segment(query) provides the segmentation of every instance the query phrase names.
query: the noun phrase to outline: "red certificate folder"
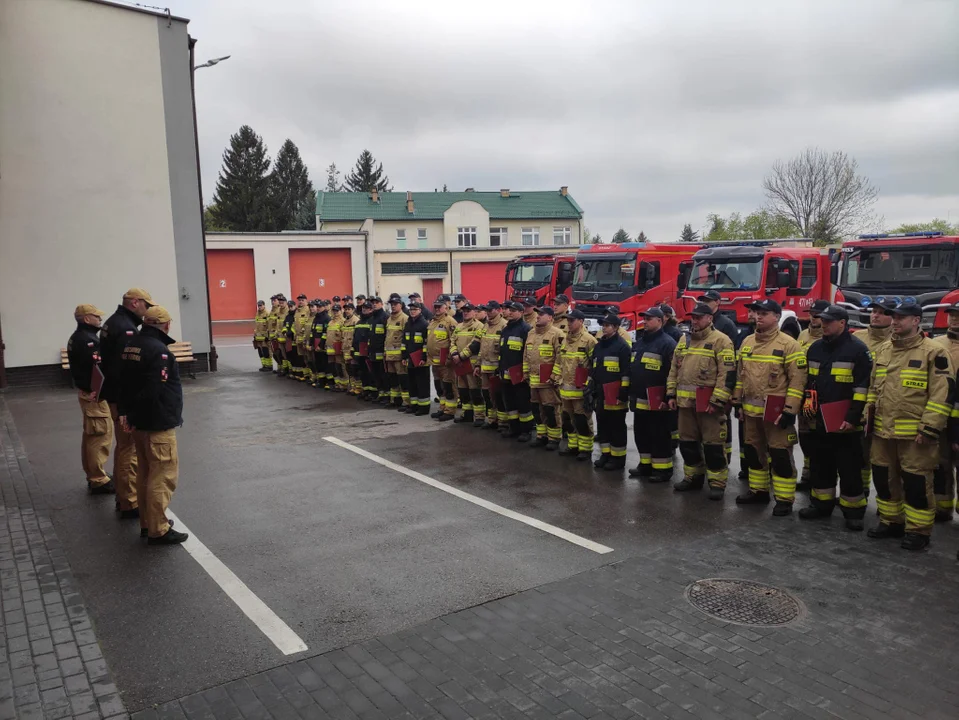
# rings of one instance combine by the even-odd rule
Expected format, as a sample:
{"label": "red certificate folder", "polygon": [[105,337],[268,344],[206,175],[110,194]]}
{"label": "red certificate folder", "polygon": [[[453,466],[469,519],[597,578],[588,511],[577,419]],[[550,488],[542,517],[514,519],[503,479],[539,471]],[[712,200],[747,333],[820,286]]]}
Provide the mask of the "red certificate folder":
{"label": "red certificate folder", "polygon": [[334,341],[334,353],[340,356],[343,352],[343,346],[342,341]]}
{"label": "red certificate folder", "polygon": [[665,403],[665,394],[666,390],[665,386],[657,386],[655,387],[647,387],[646,389],[648,405],[651,411],[658,411],[663,403]]}
{"label": "red certificate folder", "polygon": [[612,382],[603,384],[604,404],[607,405],[620,405],[619,394],[621,387],[621,381]]}
{"label": "red certificate folder", "polygon": [[362,358],[368,355],[368,342],[362,341],[359,344],[359,354]]}
{"label": "red certificate folder", "polygon": [[515,385],[522,383],[523,379],[523,369],[521,365],[514,365],[507,370],[511,383]]}
{"label": "red certificate folder", "polygon": [[373,360],[367,358],[366,361],[367,366],[369,371],[372,372],[373,368]]}
{"label": "red certificate folder", "polygon": [[588,380],[589,374],[589,369],[585,367],[577,367],[575,372],[574,383],[577,388],[583,388]]}
{"label": "red certificate folder", "polygon": [[439,365],[446,366],[449,354],[449,348],[440,348],[439,353]]}
{"label": "red certificate folder", "polygon": [[851,405],[851,401],[847,400],[839,401],[821,404],[819,409],[822,415],[825,428],[827,433],[832,433],[839,432],[840,425],[845,421]]}
{"label": "red certificate folder", "polygon": [[501,385],[501,381],[499,377],[495,375],[489,375],[488,379],[489,385],[489,389],[491,393],[495,393],[499,391]]}
{"label": "red certificate folder", "polygon": [[291,352],[293,348],[293,342],[291,339],[287,339],[285,343],[285,348],[287,352]]}
{"label": "red certificate folder", "polygon": [[423,350],[415,350],[410,353],[409,356],[410,363],[412,367],[419,367],[423,361]]}
{"label": "red certificate folder", "polygon": [[710,387],[696,387],[696,411],[702,413],[707,412],[709,407],[714,388]]}
{"label": "red certificate folder", "polygon": [[551,364],[541,364],[539,367],[539,384],[545,384],[549,382],[555,364],[549,363]]}
{"label": "red certificate folder", "polygon": [[764,422],[775,423],[782,413],[785,405],[786,398],[782,396],[767,395],[766,400],[763,418]]}
{"label": "red certificate folder", "polygon": [[93,366],[90,383],[92,393],[95,397],[96,401],[99,401],[99,397],[102,387],[104,379],[104,376],[98,364]]}
{"label": "red certificate folder", "polygon": [[464,359],[457,363],[453,364],[453,369],[456,376],[461,377],[471,374],[473,369],[470,359]]}
{"label": "red certificate folder", "polygon": [[313,343],[313,349],[315,350],[319,350],[321,341],[321,338],[314,338]]}

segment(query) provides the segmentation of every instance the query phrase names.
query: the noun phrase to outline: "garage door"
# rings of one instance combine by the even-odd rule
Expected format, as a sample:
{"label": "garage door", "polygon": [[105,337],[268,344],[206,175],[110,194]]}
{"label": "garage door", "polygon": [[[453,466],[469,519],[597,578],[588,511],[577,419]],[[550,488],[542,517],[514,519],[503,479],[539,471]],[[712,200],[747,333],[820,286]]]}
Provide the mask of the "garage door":
{"label": "garage door", "polygon": [[256,314],[256,294],[253,249],[248,250],[207,250],[207,264],[211,319],[215,321],[232,320],[251,320]]}
{"label": "garage door", "polygon": [[489,300],[504,301],[506,293],[505,274],[507,262],[485,262],[465,263],[461,264],[461,291],[472,303],[483,303]]}
{"label": "garage door", "polygon": [[319,298],[328,299],[336,295],[352,294],[352,274],[350,249],[290,249],[289,255],[292,298],[303,292],[310,299]]}

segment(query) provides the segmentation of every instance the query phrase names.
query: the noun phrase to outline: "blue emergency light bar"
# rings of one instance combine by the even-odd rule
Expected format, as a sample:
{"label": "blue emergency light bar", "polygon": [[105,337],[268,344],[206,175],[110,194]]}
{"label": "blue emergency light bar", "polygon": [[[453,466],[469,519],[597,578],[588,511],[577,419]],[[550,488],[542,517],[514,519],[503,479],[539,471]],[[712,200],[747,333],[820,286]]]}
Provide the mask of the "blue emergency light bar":
{"label": "blue emergency light bar", "polygon": [[919,231],[900,234],[867,234],[859,235],[858,239],[870,240],[877,239],[890,239],[901,238],[924,237],[940,237],[945,234],[941,231]]}
{"label": "blue emergency light bar", "polygon": [[786,243],[813,242],[810,238],[780,238],[778,239],[752,240],[728,241],[709,241],[705,242],[706,247],[733,247],[748,246],[761,247]]}

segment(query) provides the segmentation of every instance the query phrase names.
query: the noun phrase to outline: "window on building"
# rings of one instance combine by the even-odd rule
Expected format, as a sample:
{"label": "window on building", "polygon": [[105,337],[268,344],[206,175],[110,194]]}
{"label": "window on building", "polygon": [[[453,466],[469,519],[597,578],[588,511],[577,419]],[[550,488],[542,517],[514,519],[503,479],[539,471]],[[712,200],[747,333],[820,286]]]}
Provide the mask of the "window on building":
{"label": "window on building", "polygon": [[449,266],[447,262],[383,262],[381,266],[381,275],[443,275],[449,273]]}
{"label": "window on building", "polygon": [[417,233],[417,237],[418,247],[422,249],[428,247],[428,239],[427,228],[418,228]]}
{"label": "window on building", "polygon": [[507,227],[490,227],[490,247],[505,247],[507,244]]}
{"label": "window on building", "polygon": [[570,226],[563,227],[553,227],[553,245],[571,245],[572,231]]}
{"label": "window on building", "polygon": [[396,229],[396,241],[398,249],[406,249],[407,246],[406,231],[405,229]]}
{"label": "window on building", "polygon": [[812,288],[816,282],[817,278],[817,274],[818,264],[816,260],[812,258],[807,258],[802,260],[801,272],[800,287],[806,289]]}
{"label": "window on building", "polygon": [[477,244],[477,234],[476,227],[458,227],[458,247],[475,247]]}
{"label": "window on building", "polygon": [[522,237],[522,245],[527,246],[538,246],[540,243],[539,235],[540,235],[538,227],[529,227],[521,229]]}

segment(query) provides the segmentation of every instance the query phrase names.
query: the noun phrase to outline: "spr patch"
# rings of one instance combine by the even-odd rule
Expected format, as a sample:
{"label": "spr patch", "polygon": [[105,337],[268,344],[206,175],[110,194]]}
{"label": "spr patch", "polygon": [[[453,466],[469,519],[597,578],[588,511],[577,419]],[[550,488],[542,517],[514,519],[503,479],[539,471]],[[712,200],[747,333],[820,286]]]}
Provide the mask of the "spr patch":
{"label": "spr patch", "polygon": [[[940,355],[935,358],[934,363],[935,368],[939,370],[947,370],[949,362],[947,357],[944,355]],[[912,366],[912,361],[910,361],[910,366]]]}

